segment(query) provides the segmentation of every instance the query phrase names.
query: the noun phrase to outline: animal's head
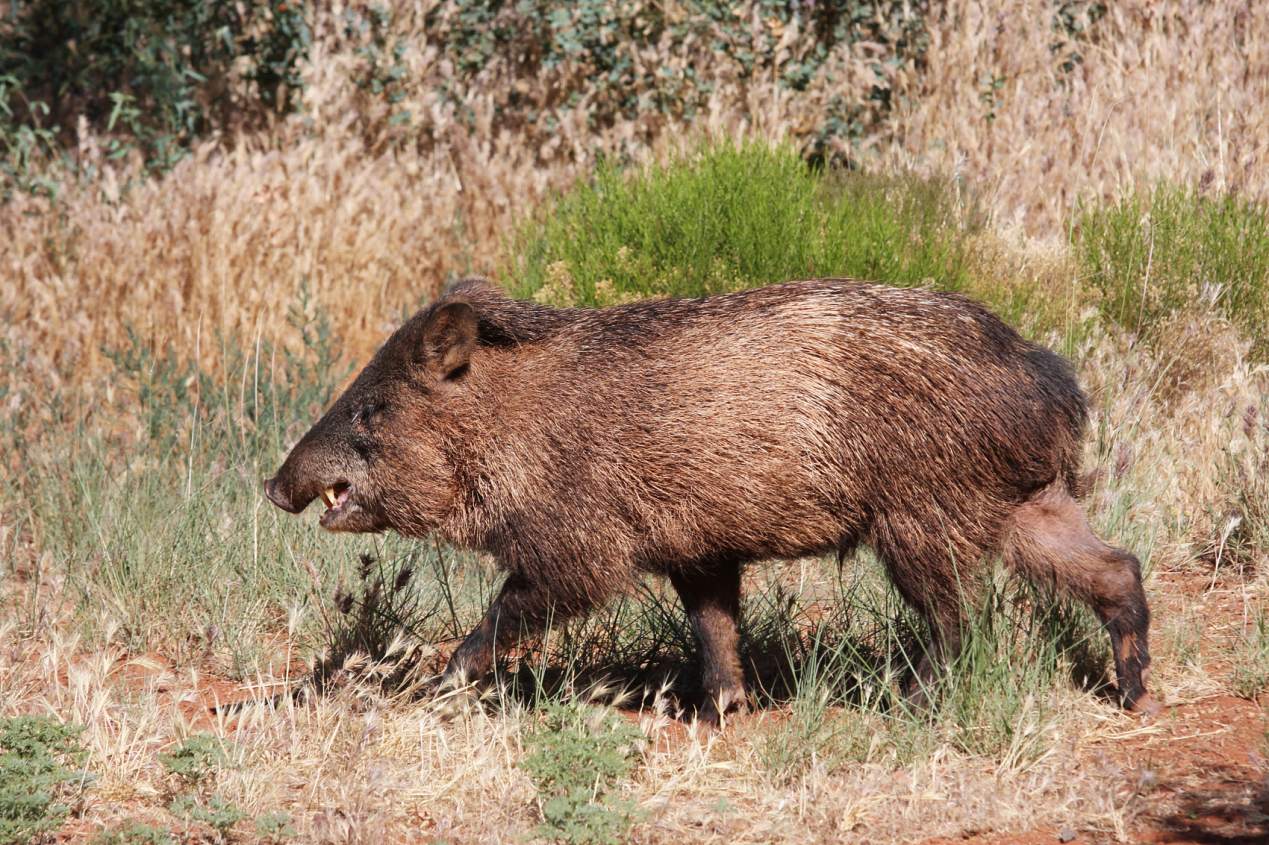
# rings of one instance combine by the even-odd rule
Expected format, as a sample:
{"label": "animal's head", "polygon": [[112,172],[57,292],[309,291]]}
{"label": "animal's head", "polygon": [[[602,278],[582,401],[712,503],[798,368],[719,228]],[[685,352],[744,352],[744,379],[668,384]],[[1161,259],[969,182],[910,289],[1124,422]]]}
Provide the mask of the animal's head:
{"label": "animal's head", "polygon": [[477,342],[477,318],[472,304],[462,296],[450,294],[418,314],[393,334],[353,383],[293,449],[276,475],[264,483],[267,497],[277,506],[296,515],[319,497],[326,508],[319,521],[326,530],[346,532],[380,532],[388,529],[419,537],[436,528],[454,494],[452,447],[457,436],[454,405],[470,366]]}

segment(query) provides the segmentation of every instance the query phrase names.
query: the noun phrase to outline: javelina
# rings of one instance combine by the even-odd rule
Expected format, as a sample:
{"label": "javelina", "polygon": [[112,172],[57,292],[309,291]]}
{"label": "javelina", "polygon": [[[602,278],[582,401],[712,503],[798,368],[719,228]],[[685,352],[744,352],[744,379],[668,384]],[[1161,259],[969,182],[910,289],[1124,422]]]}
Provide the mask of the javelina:
{"label": "javelina", "polygon": [[643,571],[667,576],[679,594],[700,645],[707,702],[698,716],[708,722],[745,701],[736,641],[743,563],[847,551],[862,543],[875,550],[902,596],[927,620],[933,636],[916,674],[924,682],[959,651],[962,634],[962,583],[997,554],[1016,572],[1051,583],[1090,604],[1110,631],[1123,706],[1153,712],[1158,706],[1146,692],[1149,616],[1137,559],[1094,535],[1075,500],[1087,405],[1068,365],[1055,353],[1025,341],[982,305],[959,295],[820,278],[697,299],[648,301],[602,309],[556,310],[508,297],[477,279],[461,282],[398,329],[265,485],[268,497],[280,508],[297,514],[319,495],[328,507],[319,522],[330,531],[440,534],[458,546],[490,552],[508,574],[485,618],[452,655],[442,683],[483,676],[491,667],[493,650],[543,626],[550,611],[565,617],[585,613]]}

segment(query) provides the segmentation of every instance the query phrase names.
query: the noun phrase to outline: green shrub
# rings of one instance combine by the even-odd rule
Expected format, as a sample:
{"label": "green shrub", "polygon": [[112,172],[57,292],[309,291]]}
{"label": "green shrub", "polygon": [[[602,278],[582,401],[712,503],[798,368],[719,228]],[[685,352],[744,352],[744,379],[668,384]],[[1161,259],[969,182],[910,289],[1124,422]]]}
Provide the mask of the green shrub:
{"label": "green shrub", "polygon": [[525,222],[512,238],[508,253],[515,258],[501,271],[516,295],[557,306],[613,304],[633,298],[700,295],[813,276],[854,276],[899,285],[932,284],[947,290],[967,287],[964,269],[967,227],[949,184],[906,177],[866,176],[809,169],[793,147],[717,139],[695,152],[681,151],[667,162],[626,172],[611,163],[601,163],[594,175],[554,201],[540,219]]}
{"label": "green shrub", "polygon": [[179,747],[157,755],[160,761],[169,773],[177,776],[187,788],[198,788],[201,784],[213,780],[220,769],[226,765],[228,760],[223,741],[212,735],[203,733],[197,733],[189,735]]}
{"label": "green shrub", "polygon": [[115,829],[102,829],[93,839],[94,845],[177,845],[178,841],[172,832],[165,828],[159,828],[133,821],[129,821]]}
{"label": "green shrub", "polygon": [[1259,361],[1269,359],[1269,210],[1264,205],[1230,194],[1214,197],[1203,192],[1161,183],[1147,195],[1134,193],[1109,206],[1083,210],[1076,245],[1088,284],[1101,293],[1103,315],[1150,341],[1155,341],[1172,316],[1207,310],[1223,313],[1253,339],[1253,354]]}
{"label": "green shrub", "polygon": [[519,764],[534,782],[542,802],[543,821],[534,835],[541,838],[572,843],[619,843],[627,841],[630,826],[642,818],[635,801],[621,801],[614,792],[618,781],[632,774],[637,764],[637,746],[644,738],[641,732],[617,713],[572,700],[548,704],[542,715],[542,722],[525,740],[535,750]]}
{"label": "green shrub", "polygon": [[0,719],[0,842],[20,845],[59,827],[69,814],[71,808],[58,800],[83,793],[96,777],[80,769],[89,754],[76,741],[85,727],[64,724],[47,716],[21,716]]}

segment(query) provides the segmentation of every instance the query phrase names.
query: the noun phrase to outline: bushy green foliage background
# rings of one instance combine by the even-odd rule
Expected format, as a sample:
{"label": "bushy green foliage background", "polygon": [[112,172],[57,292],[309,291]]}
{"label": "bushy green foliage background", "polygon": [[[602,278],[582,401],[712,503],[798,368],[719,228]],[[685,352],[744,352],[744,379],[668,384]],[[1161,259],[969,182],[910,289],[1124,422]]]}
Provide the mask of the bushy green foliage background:
{"label": "bushy green foliage background", "polygon": [[74,146],[72,123],[82,115],[93,128],[119,133],[112,154],[120,156],[139,144],[153,170],[169,168],[196,137],[248,121],[262,110],[285,111],[292,106],[301,84],[300,65],[307,56],[309,31],[303,4],[294,0],[25,0],[14,0],[8,16],[0,20],[0,153],[14,154],[23,147],[22,129],[51,132],[50,153]]}

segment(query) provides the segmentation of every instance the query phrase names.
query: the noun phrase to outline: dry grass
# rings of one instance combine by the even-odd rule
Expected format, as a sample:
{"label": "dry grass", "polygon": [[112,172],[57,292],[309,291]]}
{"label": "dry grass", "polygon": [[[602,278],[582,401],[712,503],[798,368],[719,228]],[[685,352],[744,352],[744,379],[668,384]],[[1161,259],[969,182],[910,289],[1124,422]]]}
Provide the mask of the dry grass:
{"label": "dry grass", "polygon": [[[1253,0],[1184,4],[1139,0],[1109,4],[1106,16],[1092,28],[1091,43],[1064,41],[1053,29],[1055,6],[1043,0],[951,0],[933,31],[927,71],[911,81],[885,158],[896,163],[950,170],[991,191],[1000,221],[1018,224],[1037,234],[1061,231],[1078,200],[1096,204],[1162,180],[1183,185],[1205,184],[1265,200],[1269,195],[1269,8]],[[1074,70],[1061,70],[1076,55]],[[991,95],[991,80],[1003,80]]]}
{"label": "dry grass", "polygon": [[[516,763],[524,757],[523,737],[538,717],[524,709],[492,716],[478,711],[454,718],[358,687],[299,706],[289,697],[270,701],[271,679],[241,686],[233,697],[253,702],[190,725],[179,702],[209,696],[193,670],[174,671],[164,665],[68,639],[50,629],[37,636],[12,636],[0,660],[0,670],[13,682],[0,710],[47,712],[87,726],[88,767],[100,775],[78,827],[117,826],[127,819],[171,825],[161,809],[180,788],[156,755],[196,730],[220,738],[228,755],[205,785],[255,815],[281,809],[292,816],[300,841],[398,841],[427,836],[458,842],[506,841],[530,834],[536,825],[536,790]],[[820,763],[790,783],[772,781],[760,753],[770,734],[782,730],[787,718],[776,712],[742,722],[719,734],[687,732],[657,706],[637,718],[647,738],[636,777],[621,785],[623,796],[637,800],[652,816],[630,832],[634,842],[836,842],[898,842],[978,830],[1019,831],[1038,825],[1071,824],[1115,834],[1123,833],[1137,807],[1139,783],[1106,765],[1088,762],[1097,749],[1122,737],[1156,730],[1072,690],[1050,701],[1044,720],[1025,710],[1017,716],[1048,748],[1040,756],[1008,753],[1001,759],[978,758],[942,744],[910,766],[896,764],[893,748],[876,743],[864,762],[830,770]],[[247,825],[238,826],[237,839],[254,841]]]}

